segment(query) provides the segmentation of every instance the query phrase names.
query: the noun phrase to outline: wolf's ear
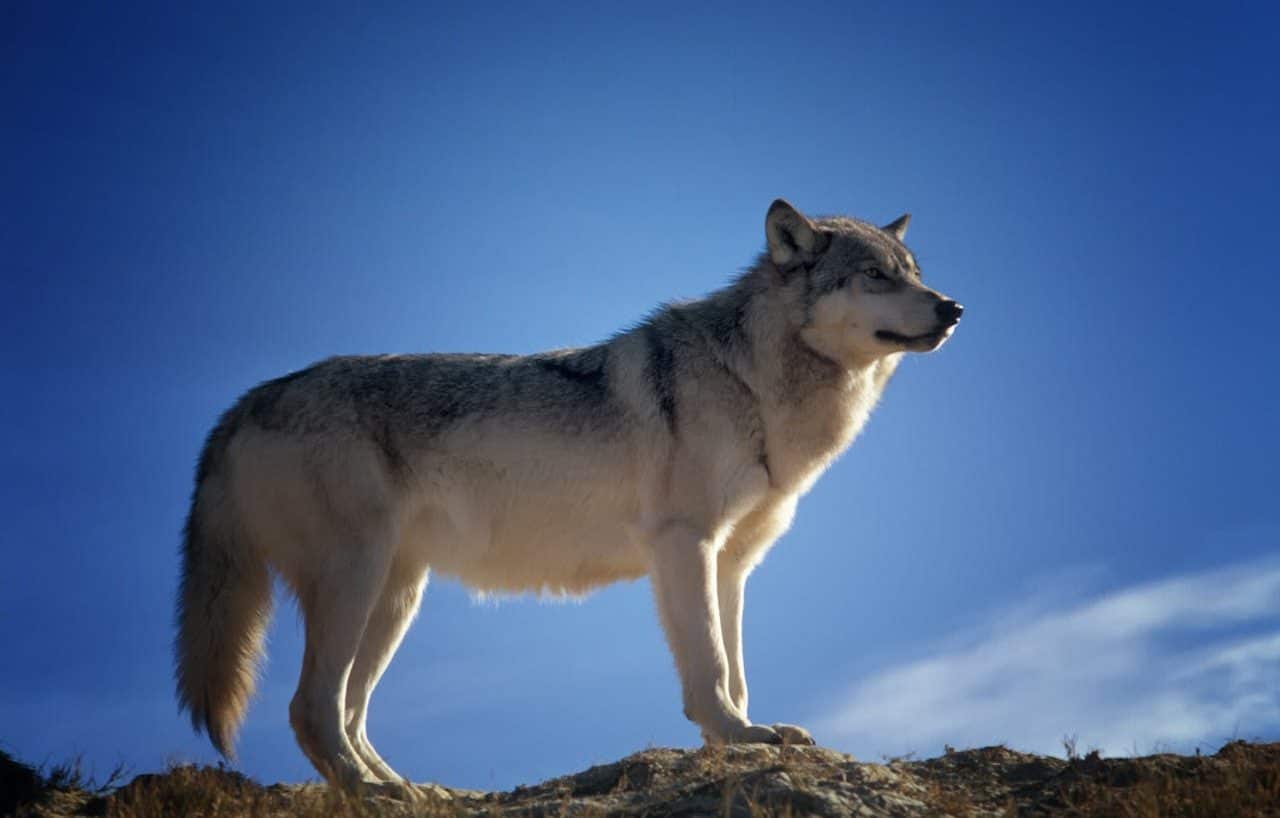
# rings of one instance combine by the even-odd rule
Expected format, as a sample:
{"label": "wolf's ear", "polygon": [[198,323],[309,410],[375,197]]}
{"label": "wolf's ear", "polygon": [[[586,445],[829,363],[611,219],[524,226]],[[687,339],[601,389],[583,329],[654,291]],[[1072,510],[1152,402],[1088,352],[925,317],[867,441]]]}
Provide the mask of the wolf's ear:
{"label": "wolf's ear", "polygon": [[777,199],[771,204],[766,217],[766,234],[770,256],[775,265],[783,270],[810,260],[825,250],[829,241],[829,235],[821,231],[806,217],[783,199]]}
{"label": "wolf's ear", "polygon": [[899,241],[903,241],[905,237],[906,231],[911,219],[910,213],[905,213],[897,219],[883,227],[882,230],[895,236]]}

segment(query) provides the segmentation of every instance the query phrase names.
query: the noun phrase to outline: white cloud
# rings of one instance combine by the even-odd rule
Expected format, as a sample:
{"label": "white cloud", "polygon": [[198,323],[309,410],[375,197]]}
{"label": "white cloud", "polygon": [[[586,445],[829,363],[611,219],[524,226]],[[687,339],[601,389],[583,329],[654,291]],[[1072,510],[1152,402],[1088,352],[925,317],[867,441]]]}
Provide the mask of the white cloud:
{"label": "white cloud", "polygon": [[1017,749],[1061,755],[1063,735],[1078,734],[1080,749],[1095,747],[1112,756],[1167,746],[1188,750],[1192,744],[1214,745],[1236,734],[1243,738],[1280,734],[1280,562],[1243,565],[1141,585],[1054,610],[996,621],[977,636],[924,658],[884,670],[854,684],[814,725],[825,742],[871,758],[911,750],[932,754],[944,745],[975,746],[1004,742]]}

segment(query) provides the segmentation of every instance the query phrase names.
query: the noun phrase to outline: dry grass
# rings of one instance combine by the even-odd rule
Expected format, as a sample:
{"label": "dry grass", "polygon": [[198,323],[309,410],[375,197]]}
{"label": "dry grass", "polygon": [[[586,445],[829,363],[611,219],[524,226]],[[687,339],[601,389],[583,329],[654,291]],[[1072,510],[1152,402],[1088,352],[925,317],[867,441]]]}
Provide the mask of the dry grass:
{"label": "dry grass", "polygon": [[979,812],[980,808],[974,801],[972,796],[964,790],[952,787],[946,787],[936,782],[932,782],[929,786],[925,799],[926,803],[941,815],[954,816],[968,816]]}
{"label": "dry grass", "polygon": [[1124,764],[1093,774],[1086,774],[1062,787],[1063,815],[1097,818],[1274,818],[1280,815],[1280,752],[1274,744],[1266,753],[1241,741],[1228,744],[1213,758],[1168,758],[1168,763]]}
{"label": "dry grass", "polygon": [[69,816],[104,816],[108,818],[162,818],[166,816],[188,816],[202,818],[329,818],[454,818],[465,813],[439,800],[408,804],[381,797],[365,797],[335,793],[323,787],[264,787],[240,774],[221,767],[174,765],[161,774],[143,774],[121,787],[122,770],[116,769],[100,784],[84,774],[78,761],[50,768],[47,772],[34,770],[0,751],[0,815],[22,818],[65,818]]}

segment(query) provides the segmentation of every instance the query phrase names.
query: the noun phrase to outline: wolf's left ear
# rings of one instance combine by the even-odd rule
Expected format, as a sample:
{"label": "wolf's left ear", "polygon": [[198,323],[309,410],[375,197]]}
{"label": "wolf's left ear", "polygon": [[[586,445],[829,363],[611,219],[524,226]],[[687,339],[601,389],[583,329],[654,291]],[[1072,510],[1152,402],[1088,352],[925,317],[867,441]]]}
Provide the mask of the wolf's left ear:
{"label": "wolf's left ear", "polygon": [[899,241],[903,241],[911,218],[910,213],[905,213],[897,219],[883,227],[882,230],[895,236]]}
{"label": "wolf's left ear", "polygon": [[770,256],[775,265],[784,270],[810,260],[825,250],[829,242],[829,235],[820,230],[805,216],[783,199],[777,199],[772,204],[766,216],[766,234]]}

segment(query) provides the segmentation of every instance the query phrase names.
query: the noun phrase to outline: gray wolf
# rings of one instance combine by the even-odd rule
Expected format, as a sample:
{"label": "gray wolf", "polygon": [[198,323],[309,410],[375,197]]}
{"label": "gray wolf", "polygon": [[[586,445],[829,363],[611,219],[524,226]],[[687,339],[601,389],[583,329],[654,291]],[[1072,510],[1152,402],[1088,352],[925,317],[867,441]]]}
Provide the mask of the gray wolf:
{"label": "gray wolf", "polygon": [[228,757],[252,691],[270,607],[273,571],[296,596],[306,625],[301,679],[288,711],[298,743],[320,773],[336,787],[408,786],[373,748],[365,731],[369,699],[418,609],[430,569],[481,591],[581,594],[606,583],[648,575],[681,682],[684,712],[709,743],[813,741],[803,727],[750,721],[741,632],[746,578],[792,521],[798,499],[857,435],[905,351],[932,352],[952,334],[963,307],[923,284],[915,258],[903,243],[909,215],[882,227],[843,217],[812,220],[779,199],[766,212],[766,251],[731,284],[699,300],[662,306],[637,325],[595,346],[524,355],[444,354],[337,357],[255,387],[219,419],[200,456],[184,542],[175,649],[178,701],[219,750]]}

